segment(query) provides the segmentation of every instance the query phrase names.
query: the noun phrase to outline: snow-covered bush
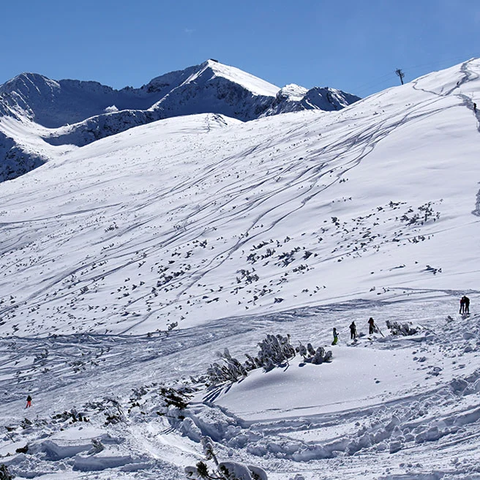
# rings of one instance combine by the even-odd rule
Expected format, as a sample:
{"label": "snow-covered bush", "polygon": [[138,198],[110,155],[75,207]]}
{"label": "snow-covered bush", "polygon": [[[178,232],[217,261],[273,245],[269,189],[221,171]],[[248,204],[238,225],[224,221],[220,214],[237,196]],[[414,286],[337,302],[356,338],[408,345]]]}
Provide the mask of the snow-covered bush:
{"label": "snow-covered bush", "polygon": [[205,462],[200,461],[194,466],[188,466],[184,469],[187,478],[195,480],[203,479],[208,480],[268,480],[266,472],[261,468],[230,461],[226,462],[218,462],[217,458],[214,452],[214,447],[213,442],[208,436],[202,438],[201,442],[203,447],[204,453],[207,460],[213,460],[216,469],[210,473],[208,466]]}
{"label": "snow-covered bush", "polygon": [[267,337],[259,344],[260,350],[257,355],[257,364],[262,367],[267,371],[286,362],[295,356],[295,350],[290,343],[290,336],[283,337],[282,335],[267,335]]}
{"label": "snow-covered bush", "polygon": [[311,359],[311,363],[314,364],[318,365],[331,360],[332,356],[332,352],[330,351],[326,352],[324,348],[322,347],[318,347]]}
{"label": "snow-covered bush", "polygon": [[101,412],[105,415],[105,425],[115,424],[123,422],[127,420],[122,407],[121,403],[114,398],[104,397],[102,401],[95,401],[87,402],[84,407],[88,410],[92,410],[96,411]]}
{"label": "snow-covered bush", "polygon": [[207,385],[212,386],[219,385],[225,383],[233,383],[238,381],[247,376],[248,371],[258,368],[262,368],[268,372],[274,368],[285,364],[296,355],[296,351],[303,357],[305,361],[314,364],[320,364],[331,360],[332,356],[332,351],[325,351],[323,347],[314,348],[309,342],[306,347],[302,344],[296,349],[290,344],[290,335],[284,336],[279,334],[275,335],[269,335],[261,342],[258,345],[260,349],[256,357],[246,354],[247,360],[243,363],[232,357],[227,348],[220,356],[224,364],[214,363],[207,369]]}
{"label": "snow-covered bush", "polygon": [[211,474],[205,462],[198,462],[196,466],[187,466],[185,469],[185,474],[188,479],[199,480],[268,480],[268,476],[264,470],[258,467],[252,466],[230,461],[231,462],[221,462],[215,470]]}
{"label": "snow-covered bush", "polygon": [[261,367],[268,371],[286,362],[291,358],[295,356],[295,350],[290,343],[290,336],[283,337],[282,335],[267,335],[266,339],[259,343],[260,350],[255,358],[246,354],[247,359],[243,364],[235,358],[232,357],[227,348],[220,356],[225,364],[214,363],[207,369],[207,373],[210,385],[216,385],[227,382],[236,382],[247,375],[248,371],[257,368]]}
{"label": "snow-covered bush", "polygon": [[218,470],[220,475],[224,475],[220,478],[227,480],[267,480],[266,472],[262,469],[257,467],[250,466],[235,462],[223,462],[219,464]]}
{"label": "snow-covered bush", "polygon": [[296,350],[303,358],[306,363],[310,363],[318,365],[327,362],[331,361],[332,357],[332,351],[325,351],[324,347],[319,347],[315,350],[309,342],[306,347],[300,343]]}
{"label": "snow-covered bush", "polygon": [[392,335],[401,335],[406,336],[415,335],[419,331],[418,327],[413,327],[411,322],[407,322],[402,324],[395,322],[386,321],[387,328],[389,328]]}
{"label": "snow-covered bush", "polygon": [[170,387],[166,388],[167,387],[161,387],[160,392],[164,403],[166,407],[173,406],[181,410],[186,409],[188,405],[190,398],[186,393],[182,392]]}
{"label": "snow-covered bush", "polygon": [[1,464],[0,467],[0,480],[10,480],[14,479],[14,475],[9,472],[7,467],[5,464]]}
{"label": "snow-covered bush", "polygon": [[203,437],[202,436],[201,442],[203,449],[204,454],[206,459],[209,460],[213,460],[216,466],[220,465],[219,464],[219,463],[214,452],[214,447],[213,442],[211,438],[207,436]]}
{"label": "snow-covered bush", "polygon": [[214,385],[216,384],[228,382],[236,382],[247,375],[247,368],[236,359],[231,356],[228,349],[225,347],[223,354],[220,354],[220,358],[223,360],[224,364],[213,363],[207,370],[207,374],[209,379],[209,383]]}

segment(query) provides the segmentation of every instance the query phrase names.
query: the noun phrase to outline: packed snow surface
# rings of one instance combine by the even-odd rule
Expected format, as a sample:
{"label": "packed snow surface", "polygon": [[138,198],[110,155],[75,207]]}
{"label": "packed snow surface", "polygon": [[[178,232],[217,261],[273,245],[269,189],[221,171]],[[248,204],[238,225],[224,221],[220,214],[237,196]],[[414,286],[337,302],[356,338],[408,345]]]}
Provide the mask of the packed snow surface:
{"label": "packed snow surface", "polygon": [[[159,120],[82,146],[46,144],[45,128],[26,119],[0,118],[2,130],[21,140],[23,146],[49,160],[34,171],[0,185],[0,314],[1,322],[0,417],[5,433],[0,444],[1,462],[20,479],[185,478],[184,468],[205,460],[201,439],[211,437],[218,460],[261,467],[271,480],[352,478],[407,479],[479,478],[480,399],[478,253],[480,202],[479,119],[473,105],[480,91],[480,60],[473,60],[380,93],[337,112],[305,111],[244,122],[214,113]],[[268,334],[288,336],[293,347],[307,343],[333,351],[332,361],[314,366],[299,354],[269,371],[257,367],[235,383],[210,384],[205,372],[225,348],[241,362],[258,351],[258,345]],[[170,387],[188,395],[188,406],[179,410],[167,402]],[[386,322],[412,326],[411,335],[393,335]],[[459,315],[458,299],[465,294],[471,298],[470,315]],[[367,318],[373,317],[381,330],[369,336]],[[360,338],[350,341],[349,324],[356,322]],[[331,346],[333,326],[340,332],[339,345]],[[33,397],[32,408],[24,408],[29,393]]]}

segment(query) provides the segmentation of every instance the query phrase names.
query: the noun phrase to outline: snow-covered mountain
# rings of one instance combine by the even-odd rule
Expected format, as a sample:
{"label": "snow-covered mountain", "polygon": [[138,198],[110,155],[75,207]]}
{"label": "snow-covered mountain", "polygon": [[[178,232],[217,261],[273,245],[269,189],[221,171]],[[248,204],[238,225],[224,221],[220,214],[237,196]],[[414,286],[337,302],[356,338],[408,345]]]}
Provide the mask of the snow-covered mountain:
{"label": "snow-covered mountain", "polygon": [[[102,138],[122,132],[130,128],[166,118],[203,113],[221,114],[244,121],[286,112],[313,109],[329,111],[338,110],[358,100],[356,96],[328,88],[316,88],[309,90],[295,86],[295,92],[292,96],[292,86],[282,89],[236,68],[224,65],[214,60],[209,60],[200,65],[160,76],[138,89],[127,87],[121,90],[116,90],[98,83],[72,80],[53,81],[39,74],[22,74],[0,86],[0,115],[14,118],[23,123],[33,123],[44,128],[41,135],[44,140],[53,145],[71,144],[82,146]],[[46,158],[22,146],[22,139],[11,136],[3,129],[0,121],[0,181],[16,178],[43,163]]]}
{"label": "snow-covered mountain", "polygon": [[[181,479],[202,459],[215,471],[214,461],[206,459],[200,441],[209,435],[218,458],[251,480],[255,471],[239,464],[258,466],[273,480],[474,478],[478,477],[480,425],[480,326],[478,276],[478,239],[480,235],[480,166],[478,159],[480,116],[473,105],[480,92],[480,60],[476,59],[369,97],[337,111],[304,110],[245,121],[218,113],[203,113],[153,121],[81,146],[44,141],[51,128],[19,117],[15,109],[0,119],[1,131],[47,162],[25,175],[0,185],[0,356],[2,363],[0,417],[6,433],[0,445],[1,462],[19,477],[46,480],[92,478]],[[332,362],[316,365],[305,361],[300,353],[273,370],[258,368],[240,373],[245,352],[254,357],[262,340],[269,334],[333,351]],[[290,85],[274,95],[279,102],[307,101],[304,89]],[[464,294],[471,298],[470,315],[458,315],[458,299]],[[241,380],[212,385],[212,370]],[[380,331],[368,335],[367,318],[374,317]],[[352,343],[349,327],[354,320],[361,337]],[[331,346],[333,326],[340,332],[339,345]],[[33,407],[24,410],[27,393],[33,395]],[[266,86],[257,84],[255,94],[265,93]],[[156,80],[159,92],[166,80]]]}

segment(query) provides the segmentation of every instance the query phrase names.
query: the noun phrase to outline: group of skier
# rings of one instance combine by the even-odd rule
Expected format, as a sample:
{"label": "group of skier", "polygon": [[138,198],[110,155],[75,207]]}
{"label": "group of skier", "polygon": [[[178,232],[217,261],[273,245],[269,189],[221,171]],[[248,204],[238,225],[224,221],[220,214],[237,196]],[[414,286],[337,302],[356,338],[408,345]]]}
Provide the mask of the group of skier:
{"label": "group of skier", "polygon": [[[375,323],[373,317],[370,317],[368,321],[369,335],[371,335],[375,333],[381,333],[381,332]],[[357,328],[355,322],[352,322],[349,327],[350,329],[350,336],[352,340],[355,340],[358,336],[357,332]]]}
{"label": "group of skier", "polygon": [[[375,323],[373,318],[371,316],[368,321],[369,331],[369,335],[372,335],[374,333],[381,333],[379,329]],[[352,322],[349,327],[350,329],[350,339],[355,340],[358,336],[357,332],[357,328],[355,322]],[[333,328],[333,340],[332,345],[336,345],[338,343],[338,339],[339,337],[338,332],[336,328]]]}
{"label": "group of skier", "polygon": [[[460,309],[459,313],[463,315],[469,315],[469,311],[470,299],[465,295],[463,295],[460,300]],[[375,323],[373,317],[370,317],[368,321],[369,335],[373,335],[375,333],[380,333],[383,337],[383,334]],[[355,341],[358,337],[357,330],[357,326],[353,320],[349,327],[350,331],[350,336],[351,340]],[[333,338],[332,345],[337,345],[339,337],[337,329],[333,327]]]}

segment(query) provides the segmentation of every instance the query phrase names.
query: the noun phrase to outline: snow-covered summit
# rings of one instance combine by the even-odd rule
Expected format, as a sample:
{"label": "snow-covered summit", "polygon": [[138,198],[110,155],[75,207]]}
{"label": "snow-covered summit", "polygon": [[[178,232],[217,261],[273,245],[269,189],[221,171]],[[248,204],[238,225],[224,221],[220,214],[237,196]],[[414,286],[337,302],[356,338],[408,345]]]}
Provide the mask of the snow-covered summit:
{"label": "snow-covered summit", "polygon": [[189,78],[188,82],[198,82],[202,77],[206,77],[204,81],[210,81],[216,78],[223,78],[231,82],[239,85],[250,91],[255,95],[268,96],[275,96],[279,89],[280,88],[255,76],[234,67],[222,64],[215,60],[209,59],[200,66],[201,68],[196,74]]}
{"label": "snow-covered summit", "polygon": [[149,83],[140,88],[149,92],[164,90],[165,95],[171,89],[190,83],[206,83],[216,78],[223,78],[231,82],[242,86],[256,95],[271,96],[275,96],[280,88],[255,76],[241,70],[235,67],[224,65],[213,59],[209,59],[201,64],[183,70],[171,72],[152,79]]}
{"label": "snow-covered summit", "polygon": [[289,84],[284,87],[277,92],[277,97],[282,97],[287,99],[291,101],[301,101],[307,93],[308,89],[295,84]]}

